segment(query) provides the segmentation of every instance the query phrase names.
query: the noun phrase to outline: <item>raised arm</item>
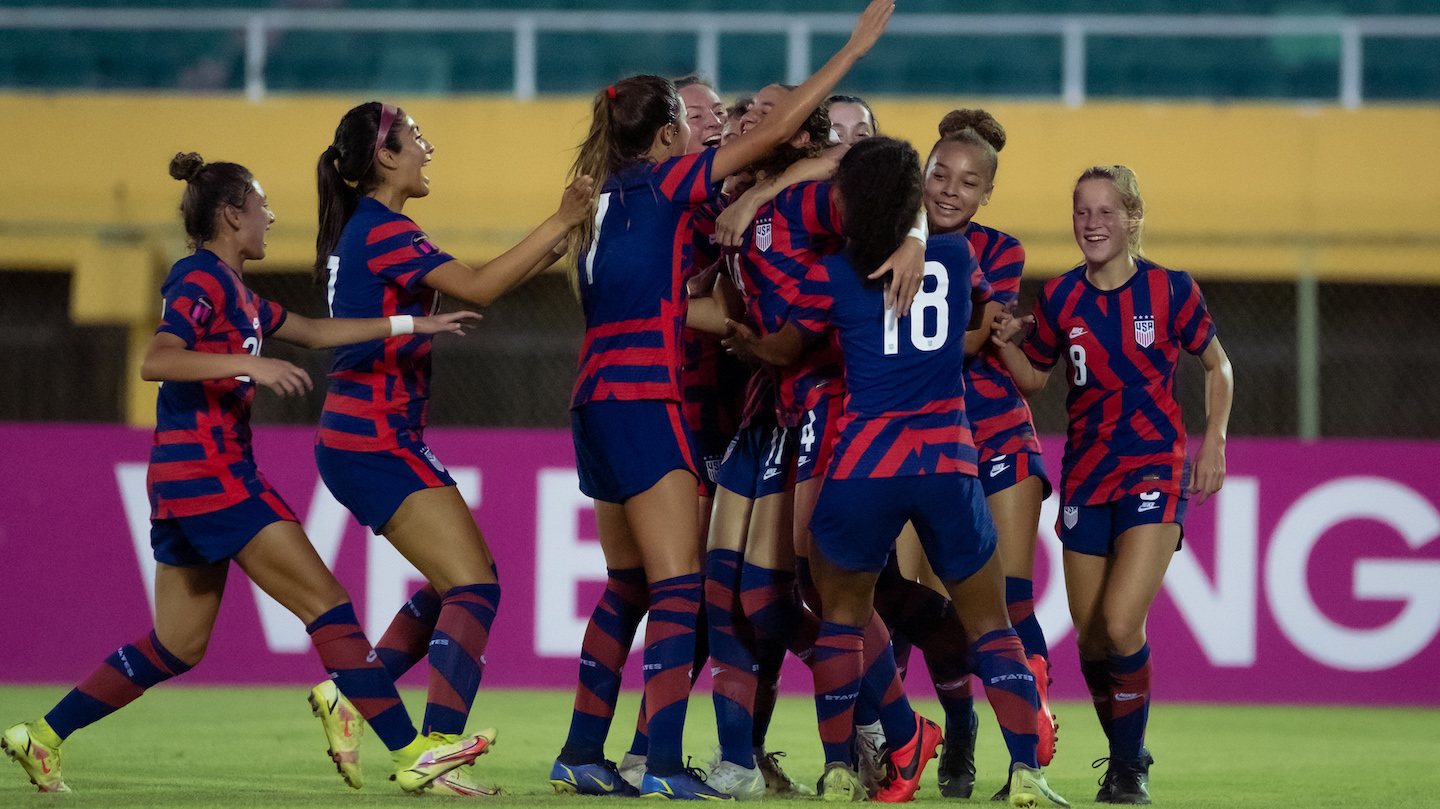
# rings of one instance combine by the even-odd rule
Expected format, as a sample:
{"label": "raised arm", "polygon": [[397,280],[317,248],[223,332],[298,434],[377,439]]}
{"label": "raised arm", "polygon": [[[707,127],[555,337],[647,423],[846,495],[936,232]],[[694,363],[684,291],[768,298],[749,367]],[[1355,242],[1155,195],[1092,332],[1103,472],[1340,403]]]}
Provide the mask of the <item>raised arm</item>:
{"label": "raised arm", "polygon": [[716,181],[744,168],[792,136],[814,109],[827,98],[834,86],[856,62],[867,53],[883,32],[894,10],[894,0],[872,0],[860,17],[849,40],[824,66],[788,95],[752,130],[718,149],[712,167],[712,181]]}
{"label": "raised arm", "polygon": [[1225,474],[1225,447],[1233,398],[1233,373],[1230,361],[1218,338],[1213,338],[1200,357],[1205,369],[1206,429],[1195,464],[1190,489],[1196,506],[1201,505],[1223,486]]}
{"label": "raised arm", "polygon": [[471,267],[459,261],[450,261],[436,268],[425,276],[425,283],[435,290],[486,307],[501,295],[531,278],[563,255],[564,242],[570,230],[588,218],[594,181],[587,175],[576,179],[566,188],[558,209],[516,245],[498,257],[478,267]]}
{"label": "raised arm", "polygon": [[717,219],[715,236],[717,244],[733,247],[740,246],[759,209],[772,200],[784,189],[802,182],[827,180],[832,177],[839,160],[848,147],[832,147],[819,156],[796,161],[778,176],[764,179],[748,190],[723,210]]}

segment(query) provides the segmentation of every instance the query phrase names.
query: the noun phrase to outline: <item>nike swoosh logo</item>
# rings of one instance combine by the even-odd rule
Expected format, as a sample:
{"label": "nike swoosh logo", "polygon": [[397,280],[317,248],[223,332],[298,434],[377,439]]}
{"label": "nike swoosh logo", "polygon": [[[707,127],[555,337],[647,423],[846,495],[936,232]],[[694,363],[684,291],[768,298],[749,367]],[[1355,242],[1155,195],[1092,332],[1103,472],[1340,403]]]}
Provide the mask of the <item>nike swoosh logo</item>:
{"label": "nike swoosh logo", "polygon": [[1009,464],[1002,464],[991,468],[989,475],[991,478],[995,477],[1009,468]]}
{"label": "nike swoosh logo", "polygon": [[603,781],[594,775],[589,773],[588,776],[590,778],[606,792],[613,792],[615,788],[615,785]]}

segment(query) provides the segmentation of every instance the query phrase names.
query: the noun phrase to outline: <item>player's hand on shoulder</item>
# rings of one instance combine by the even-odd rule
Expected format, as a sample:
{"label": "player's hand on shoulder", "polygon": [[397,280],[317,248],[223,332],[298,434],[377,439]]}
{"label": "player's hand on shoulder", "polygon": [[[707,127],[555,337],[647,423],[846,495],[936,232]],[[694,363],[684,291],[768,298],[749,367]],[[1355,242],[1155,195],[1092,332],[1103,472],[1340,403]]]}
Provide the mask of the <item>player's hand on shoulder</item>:
{"label": "player's hand on shoulder", "polygon": [[556,216],[567,229],[578,226],[589,218],[594,197],[594,180],[588,175],[582,175],[574,180],[566,187]]}
{"label": "player's hand on shoulder", "polygon": [[744,235],[750,227],[761,204],[760,195],[752,188],[741,195],[724,209],[716,219],[715,234],[715,244],[727,247],[737,247],[742,246]]}
{"label": "player's hand on shoulder", "polygon": [[923,286],[924,277],[925,247],[919,240],[906,237],[896,251],[878,268],[867,277],[873,281],[891,273],[890,282],[886,289],[885,302],[886,308],[895,310],[897,318],[908,315],[912,302]]}
{"label": "player's hand on shoulder", "polygon": [[256,384],[270,388],[282,396],[301,395],[311,390],[313,386],[310,376],[305,370],[287,361],[259,356],[252,358],[249,375]]}
{"label": "player's hand on shoulder", "polygon": [[463,335],[477,323],[483,316],[473,311],[458,311],[432,316],[414,318],[414,332],[418,334],[436,334],[446,332]]}

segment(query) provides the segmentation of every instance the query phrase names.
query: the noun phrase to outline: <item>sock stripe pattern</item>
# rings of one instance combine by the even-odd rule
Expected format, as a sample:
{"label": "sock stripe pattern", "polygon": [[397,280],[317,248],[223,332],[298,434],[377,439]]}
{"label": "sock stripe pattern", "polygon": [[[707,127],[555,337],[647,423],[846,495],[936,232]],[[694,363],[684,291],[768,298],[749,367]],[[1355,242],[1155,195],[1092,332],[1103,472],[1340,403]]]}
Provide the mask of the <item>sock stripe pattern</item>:
{"label": "sock stripe pattern", "polygon": [[644,658],[646,719],[649,740],[646,770],[660,778],[675,775],[682,770],[682,740],[686,710],[690,689],[690,668],[693,662],[697,620],[702,598],[701,576],[697,573],[670,578],[650,584],[650,616],[647,628]]}
{"label": "sock stripe pattern", "polygon": [[1091,697],[1093,706],[1102,729],[1113,748],[1115,735],[1113,726],[1112,693],[1112,676],[1108,660],[1086,660],[1082,658],[1080,662],[1081,673]]}
{"label": "sock stripe pattern", "polygon": [[984,686],[987,699],[994,710],[1013,763],[1019,763],[1037,769],[1038,721],[1037,714],[1039,703],[1034,675],[1027,665],[1023,646],[1012,628],[986,633],[971,646],[972,665]]}
{"label": "sock stripe pattern", "polygon": [[855,728],[854,711],[862,677],[865,634],[862,628],[823,622],[815,645],[812,668],[814,674],[817,716],[820,736],[827,764],[837,762],[854,766],[853,745]]}
{"label": "sock stripe pattern", "polygon": [[88,678],[69,692],[44,718],[62,740],[78,729],[93,723],[130,703],[153,685],[188,671],[191,667],[169,652],[159,641],[153,629],[145,638],[122,647],[107,657],[101,666]]}
{"label": "sock stripe pattern", "polygon": [[649,596],[644,568],[608,569],[606,589],[593,610],[583,639],[575,701],[570,728],[562,760],[573,767],[603,760],[603,746],[609,732],[621,686],[622,672],[638,626],[648,609]]}
{"label": "sock stripe pattern", "polygon": [[753,713],[752,744],[753,748],[763,748],[778,699],[780,672],[788,650],[784,646],[774,643],[765,644],[761,643],[757,655],[759,668],[757,676],[757,689]]}
{"label": "sock stripe pattern", "polygon": [[398,612],[375,646],[376,653],[392,679],[398,679],[425,658],[440,615],[442,600],[434,585],[428,585],[414,593]]}
{"label": "sock stripe pattern", "polygon": [[1022,642],[1026,656],[1039,655],[1049,659],[1048,646],[1034,610],[1033,584],[1032,580],[1016,577],[1006,577],[1005,581],[1007,609],[1012,626]]}
{"label": "sock stripe pattern", "polygon": [[305,627],[322,662],[339,689],[365,718],[388,749],[397,750],[414,740],[416,732],[391,678],[363,633],[351,603],[347,602],[329,610]]}
{"label": "sock stripe pattern", "polygon": [[802,601],[796,586],[797,574],[783,570],[774,570],[747,563],[743,565],[741,581],[741,601],[745,615],[755,635],[757,644],[776,643],[783,645],[808,665],[814,644],[819,632],[820,620]]}
{"label": "sock stripe pattern", "polygon": [[444,593],[439,617],[429,647],[430,672],[423,732],[456,735],[463,733],[484,669],[484,654],[501,595],[500,585],[496,582],[455,587]]}
{"label": "sock stripe pattern", "polygon": [[859,698],[861,702],[873,705],[891,750],[899,749],[912,739],[918,727],[915,714],[908,701],[895,662],[888,632],[883,621],[877,612],[872,611],[870,619],[864,630],[864,647],[862,655],[864,669]]}
{"label": "sock stripe pattern", "polygon": [[756,703],[759,665],[752,647],[753,637],[745,637],[744,617],[739,598],[741,553],[726,549],[711,549],[707,554],[705,585],[705,609],[712,667],[713,691],[712,695],[722,759],[746,767],[753,767],[754,712]]}
{"label": "sock stripe pattern", "polygon": [[1151,692],[1151,652],[1147,642],[1136,654],[1125,656],[1110,656],[1108,663],[1112,679],[1111,704],[1113,728],[1111,747],[1112,758],[1124,761],[1135,761],[1140,758],[1147,724]]}

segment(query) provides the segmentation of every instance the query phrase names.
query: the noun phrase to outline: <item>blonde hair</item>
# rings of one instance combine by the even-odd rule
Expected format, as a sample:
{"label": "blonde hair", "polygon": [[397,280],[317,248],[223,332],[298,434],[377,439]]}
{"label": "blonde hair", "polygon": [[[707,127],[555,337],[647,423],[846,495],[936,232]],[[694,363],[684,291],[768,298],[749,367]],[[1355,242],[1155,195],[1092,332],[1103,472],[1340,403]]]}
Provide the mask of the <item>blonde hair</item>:
{"label": "blonde hair", "polygon": [[1142,241],[1144,221],[1144,203],[1138,185],[1138,179],[1132,170],[1122,164],[1108,166],[1094,166],[1085,170],[1076,182],[1075,191],[1085,180],[1098,179],[1109,181],[1118,194],[1126,212],[1131,227],[1127,237],[1127,248],[1131,256],[1142,256]]}

